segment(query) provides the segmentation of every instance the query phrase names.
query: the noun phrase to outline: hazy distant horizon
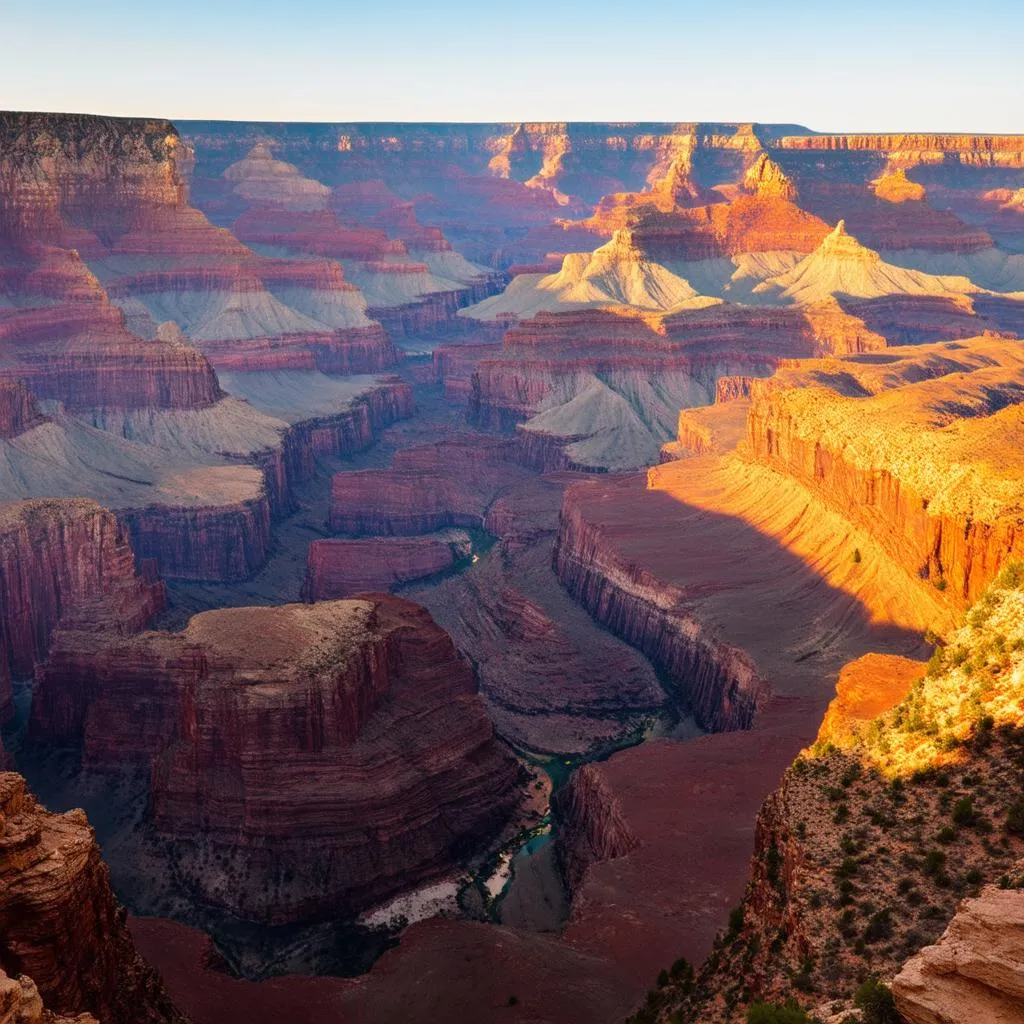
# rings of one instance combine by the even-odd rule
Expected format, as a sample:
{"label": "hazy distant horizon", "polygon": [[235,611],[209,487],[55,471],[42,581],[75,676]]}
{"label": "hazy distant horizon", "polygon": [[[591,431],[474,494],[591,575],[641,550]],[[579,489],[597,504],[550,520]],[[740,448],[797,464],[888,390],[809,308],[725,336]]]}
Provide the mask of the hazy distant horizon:
{"label": "hazy distant horizon", "polygon": [[638,0],[625,9],[606,0],[569,0],[556,10],[539,0],[525,0],[511,9],[456,0],[433,6],[397,0],[390,5],[298,0],[284,10],[270,0],[182,1],[174,9],[114,0],[86,6],[64,0],[34,6],[18,1],[5,18],[5,61],[0,67],[0,107],[12,109],[209,120],[333,123],[657,122],[700,121],[798,124],[823,132],[1024,133],[1024,63],[1015,52],[1024,33],[1024,6],[1011,0],[982,0],[969,4],[910,0],[897,8],[877,0],[835,9],[805,0],[781,0],[770,8],[740,0],[724,15],[701,3]]}

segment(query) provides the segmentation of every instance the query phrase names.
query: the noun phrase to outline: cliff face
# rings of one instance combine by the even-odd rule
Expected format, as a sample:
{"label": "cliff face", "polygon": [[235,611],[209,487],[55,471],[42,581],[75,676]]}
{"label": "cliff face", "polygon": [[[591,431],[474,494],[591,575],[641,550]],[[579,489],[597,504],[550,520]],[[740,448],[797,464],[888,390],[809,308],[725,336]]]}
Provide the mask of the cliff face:
{"label": "cliff face", "polygon": [[39,424],[43,418],[40,413],[35,397],[21,381],[8,381],[0,380],[0,438],[13,438]]}
{"label": "cliff face", "polygon": [[572,891],[577,889],[591,864],[610,860],[627,854],[637,846],[639,841],[623,817],[619,801],[597,767],[585,765],[574,773],[568,784],[557,792],[552,806],[559,820],[558,853],[566,879]]}
{"label": "cliff face", "polygon": [[162,574],[172,578],[203,580],[242,580],[251,575],[266,561],[271,542],[271,510],[266,492],[257,496],[218,506],[198,507],[163,505],[121,509],[118,516],[130,535],[132,546],[140,559],[153,559],[159,566]]}
{"label": "cliff face", "polygon": [[519,451],[513,441],[468,436],[436,444],[419,446],[397,452],[389,469],[338,473],[333,480],[330,523],[333,530],[338,533],[405,536],[454,527],[482,527],[487,510],[502,492],[529,478],[529,474],[515,463]]}
{"label": "cliff face", "polygon": [[554,556],[556,574],[573,597],[601,623],[645,653],[655,665],[684,687],[684,698],[702,727],[712,731],[750,728],[758,703],[767,691],[749,658],[741,651],[721,643],[704,633],[686,613],[679,590],[636,565],[623,560],[604,542],[600,530],[591,525],[577,503],[577,489],[566,492]]}
{"label": "cliff face", "polygon": [[0,504],[0,680],[7,682],[0,694],[0,714],[6,716],[10,710],[10,675],[27,677],[45,656],[54,630],[60,622],[90,622],[123,634],[140,630],[163,606],[163,585],[149,582],[137,575],[131,545],[112,513],[91,502],[80,500],[53,500]]}
{"label": "cliff face", "polygon": [[21,1000],[13,1019],[19,1023],[40,1020],[39,995],[49,1011],[70,1016],[89,1013],[105,1024],[186,1024],[186,1018],[174,1008],[154,970],[138,954],[126,925],[126,913],[114,898],[93,832],[81,810],[51,815],[26,791],[24,779],[13,773],[0,773],[0,930],[3,935],[0,968],[10,976],[28,975],[15,989],[0,982],[0,1020],[14,995]]}
{"label": "cliff face", "polygon": [[747,423],[747,438],[752,454],[812,487],[826,503],[866,527],[909,572],[933,579],[964,604],[976,599],[1005,562],[1022,554],[1024,541],[1018,524],[1020,496],[1013,471],[990,470],[972,461],[972,455],[994,444],[1012,451],[1019,424],[1024,382],[1014,343],[981,337],[955,346],[905,350],[880,366],[855,359],[785,371],[756,391]]}
{"label": "cliff face", "polygon": [[86,773],[115,771],[136,763],[151,775],[150,819],[158,838],[159,855],[197,898],[253,921],[276,924],[349,915],[450,867],[463,850],[484,841],[504,821],[516,799],[517,762],[497,743],[475,692],[473,671],[423,609],[396,598],[208,612],[194,618],[182,634],[148,633],[123,642],[106,643],[81,634],[64,633],[41,674],[31,731],[34,742],[79,744]]}
{"label": "cliff face", "polygon": [[310,601],[347,597],[366,591],[387,591],[398,585],[440,573],[452,568],[459,560],[469,557],[472,546],[469,536],[461,531],[447,531],[437,535],[409,538],[326,539],[313,541],[309,547],[307,573],[303,588],[303,598]]}

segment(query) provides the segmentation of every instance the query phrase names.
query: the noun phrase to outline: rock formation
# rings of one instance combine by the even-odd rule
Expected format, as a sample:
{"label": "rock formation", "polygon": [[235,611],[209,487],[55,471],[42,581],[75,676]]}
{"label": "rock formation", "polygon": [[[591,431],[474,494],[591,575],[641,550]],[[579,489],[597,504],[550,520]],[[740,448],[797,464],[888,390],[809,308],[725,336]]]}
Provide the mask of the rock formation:
{"label": "rock formation", "polygon": [[[0,932],[3,936],[0,963],[0,1019],[27,1024],[37,1021],[59,1023],[70,1016],[79,1024],[87,1024],[95,1018],[106,1024],[187,1024],[187,1020],[171,1003],[158,976],[138,953],[126,925],[125,912],[114,897],[93,831],[81,810],[52,815],[27,792],[23,777],[11,772],[0,774]],[[48,1011],[65,1016],[56,1020],[41,1013],[40,995]],[[3,975],[22,976],[19,983]]]}
{"label": "rock formation", "polygon": [[897,204],[912,201],[920,201],[925,198],[926,190],[922,185],[909,179],[904,168],[899,167],[893,173],[884,175],[874,182],[874,192],[877,197],[891,203]]}
{"label": "rock formation", "polygon": [[0,1024],[96,1024],[95,1018],[86,1014],[77,1015],[74,1019],[64,1016],[57,1016],[44,1009],[42,999],[34,982],[24,975],[13,979],[0,969]]}
{"label": "rock formation", "polygon": [[936,296],[968,295],[982,290],[965,278],[931,276],[885,263],[877,252],[867,248],[845,230],[845,221],[840,221],[832,232],[814,252],[791,269],[758,285],[756,291],[777,295],[780,299],[806,305],[824,301],[837,296],[855,299],[873,299],[891,295]]}
{"label": "rock formation", "polygon": [[[168,867],[198,899],[250,920],[274,924],[352,915],[402,888],[441,873],[503,823],[516,799],[517,761],[497,742],[477,696],[472,668],[424,610],[398,598],[375,599],[215,611],[195,616],[182,634],[148,633],[118,641],[72,631],[63,631],[39,677],[31,729],[32,742],[77,746],[85,773],[117,772],[135,764],[150,778],[149,819]],[[140,667],[147,685],[139,689]]]}
{"label": "rock formation", "polygon": [[304,597],[311,601],[347,597],[366,591],[388,591],[399,585],[443,572],[452,568],[457,562],[470,556],[472,547],[469,536],[463,531],[453,530],[421,537],[397,538],[326,539],[313,541],[309,548],[307,575],[303,591]]}
{"label": "rock formation", "polygon": [[[755,456],[799,479],[864,527],[910,572],[930,578],[962,604],[977,599],[1003,563],[1021,556],[1018,516],[1020,475],[1013,462],[1024,387],[1017,343],[985,336],[953,344],[893,350],[882,363],[853,356],[823,364],[810,363],[780,374],[754,396],[748,423],[748,441]],[[1006,451],[997,464],[990,461],[990,450]]]}
{"label": "rock formation", "polygon": [[892,983],[897,1009],[909,1024],[937,1024],[965,1020],[986,1020],[995,1023],[1015,1021],[1024,1015],[1024,894],[1018,891],[987,887],[978,898],[965,900],[937,943],[922,950],[906,964]]}
{"label": "rock formation", "polygon": [[80,500],[45,500],[0,504],[0,719],[10,714],[10,678],[30,677],[36,664],[45,658],[54,631],[60,623],[80,623],[125,634],[141,630],[163,606],[163,587],[138,576],[126,533],[110,512],[91,501]]}

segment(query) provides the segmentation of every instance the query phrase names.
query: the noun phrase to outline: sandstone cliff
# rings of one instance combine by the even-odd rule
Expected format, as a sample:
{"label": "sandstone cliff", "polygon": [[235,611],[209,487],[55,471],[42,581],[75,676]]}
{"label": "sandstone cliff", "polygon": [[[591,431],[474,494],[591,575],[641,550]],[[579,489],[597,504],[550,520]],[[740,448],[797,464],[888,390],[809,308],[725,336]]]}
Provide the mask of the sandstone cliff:
{"label": "sandstone cliff", "polygon": [[20,995],[21,1005],[12,1018],[19,1024],[39,1020],[39,995],[49,1011],[66,1015],[89,1014],[106,1024],[186,1024],[186,1018],[174,1008],[154,970],[139,955],[126,925],[126,914],[113,895],[92,829],[81,810],[60,815],[48,813],[26,790],[24,779],[11,772],[0,775],[0,932],[3,936],[0,967],[10,975],[28,975],[38,988],[37,996],[24,977],[17,990],[0,984],[0,1008],[13,995]]}

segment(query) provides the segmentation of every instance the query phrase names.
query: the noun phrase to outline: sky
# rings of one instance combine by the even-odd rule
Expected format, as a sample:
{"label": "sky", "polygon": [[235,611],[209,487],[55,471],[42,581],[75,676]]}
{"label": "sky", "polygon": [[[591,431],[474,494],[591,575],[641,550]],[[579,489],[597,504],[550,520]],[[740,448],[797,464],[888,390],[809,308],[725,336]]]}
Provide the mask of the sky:
{"label": "sky", "polygon": [[316,121],[513,121],[528,120],[671,121],[710,120],[794,123],[829,131],[959,131],[1024,133],[1024,1],[980,0],[973,2],[782,0],[761,3],[673,0],[451,0],[445,3],[366,0],[0,0],[0,108],[212,119]]}

